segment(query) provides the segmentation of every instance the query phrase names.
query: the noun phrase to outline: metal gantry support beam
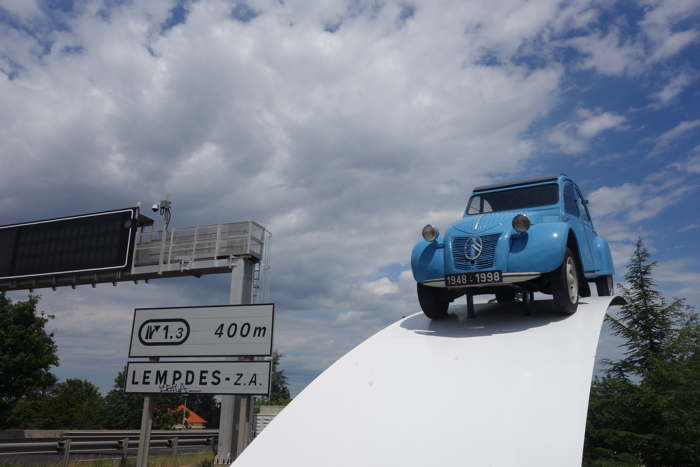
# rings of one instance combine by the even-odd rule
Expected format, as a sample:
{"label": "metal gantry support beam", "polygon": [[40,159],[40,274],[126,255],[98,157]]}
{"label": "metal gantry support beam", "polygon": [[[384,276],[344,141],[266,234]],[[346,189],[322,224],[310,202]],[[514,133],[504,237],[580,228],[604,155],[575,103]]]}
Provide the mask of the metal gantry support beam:
{"label": "metal gantry support beam", "polygon": [[[248,444],[249,425],[252,418],[248,414],[252,409],[253,396],[237,396],[223,395],[221,399],[221,409],[217,455],[214,461],[214,465],[229,465]],[[230,304],[251,304],[253,283],[254,263],[244,258],[235,258],[231,275],[230,295],[229,300]],[[237,357],[227,357],[226,360],[237,361]]]}

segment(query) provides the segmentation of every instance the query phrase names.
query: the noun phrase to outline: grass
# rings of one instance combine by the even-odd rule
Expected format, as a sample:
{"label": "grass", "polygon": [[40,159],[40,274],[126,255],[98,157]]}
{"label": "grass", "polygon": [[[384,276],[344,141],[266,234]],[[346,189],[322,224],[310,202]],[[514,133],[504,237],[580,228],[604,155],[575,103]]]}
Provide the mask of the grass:
{"label": "grass", "polygon": [[[214,453],[210,452],[190,453],[177,455],[157,456],[149,456],[149,467],[208,467],[212,465],[214,457]],[[111,467],[124,466],[119,459],[87,459],[82,461],[76,460],[70,462],[69,467]],[[0,461],[0,467],[24,467],[28,465],[21,462],[4,462]],[[130,467],[136,465],[136,457],[129,457],[126,466]],[[47,464],[43,467],[61,467],[64,465],[60,462],[58,463]],[[39,464],[30,464],[34,466]]]}

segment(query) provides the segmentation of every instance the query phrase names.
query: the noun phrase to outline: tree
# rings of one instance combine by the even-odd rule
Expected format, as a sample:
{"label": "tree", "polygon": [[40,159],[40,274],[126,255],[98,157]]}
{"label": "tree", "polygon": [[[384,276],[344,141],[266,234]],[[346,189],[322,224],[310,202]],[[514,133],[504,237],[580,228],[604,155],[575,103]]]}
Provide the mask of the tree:
{"label": "tree", "polygon": [[104,402],[98,388],[87,380],[75,379],[69,379],[56,385],[52,389],[50,395],[45,402],[45,419],[43,428],[58,429],[98,429],[102,427],[102,419],[101,415]]}
{"label": "tree", "polygon": [[660,292],[656,290],[652,274],[656,262],[651,262],[649,253],[639,238],[627,270],[627,285],[622,287],[623,295],[627,301],[617,318],[609,318],[615,332],[624,339],[625,355],[620,361],[612,362],[606,376],[594,380],[591,390],[584,454],[584,465],[644,465],[649,466],[700,465],[700,325],[697,314],[679,298],[668,303]]}
{"label": "tree", "polygon": [[103,413],[102,417],[105,428],[112,429],[136,429],[140,427],[141,413],[143,402],[143,396],[138,394],[129,394],[124,391],[126,372],[126,366],[115,377],[113,389],[108,392],[104,399]]}
{"label": "tree", "polygon": [[614,332],[625,340],[625,358],[611,365],[610,371],[623,377],[629,374],[641,376],[649,372],[654,361],[668,356],[669,344],[675,326],[684,316],[685,306],[683,300],[677,298],[668,304],[661,293],[655,289],[656,284],[652,276],[656,262],[649,262],[650,254],[639,237],[625,276],[627,284],[621,286],[622,294],[627,303],[621,307],[621,312],[617,318],[609,315],[606,317]]}
{"label": "tree", "polygon": [[[113,389],[105,396],[104,407],[102,414],[103,421],[105,428],[114,429],[136,429],[140,427],[143,403],[143,395],[124,392],[126,373],[126,366],[116,375]],[[170,423],[176,418],[168,411],[176,408],[185,401],[183,395],[153,395],[154,414],[153,429],[168,429],[175,423]]]}
{"label": "tree", "polygon": [[219,402],[214,395],[204,394],[192,394],[187,396],[187,407],[206,420],[206,428],[218,428],[219,424],[221,407]]}
{"label": "tree", "polygon": [[272,357],[272,366],[270,390],[270,396],[259,400],[259,404],[272,405],[285,405],[289,403],[291,399],[286,376],[283,370],[279,369],[279,361],[284,356],[276,351],[274,351]]}
{"label": "tree", "polygon": [[13,304],[4,294],[0,294],[0,428],[8,426],[10,419],[9,414],[15,404],[24,398],[38,397],[56,382],[55,376],[49,371],[51,367],[58,365],[57,348],[53,340],[53,334],[47,333],[45,326],[53,316],[35,312],[39,297],[31,296],[25,301],[19,301]]}

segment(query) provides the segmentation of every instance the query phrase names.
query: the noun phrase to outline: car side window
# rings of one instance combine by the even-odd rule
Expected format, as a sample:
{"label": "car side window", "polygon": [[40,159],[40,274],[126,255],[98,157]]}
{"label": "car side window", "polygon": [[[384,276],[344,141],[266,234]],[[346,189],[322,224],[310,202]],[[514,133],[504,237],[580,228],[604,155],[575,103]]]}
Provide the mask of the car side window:
{"label": "car side window", "polygon": [[492,208],[490,204],[486,199],[482,197],[477,195],[472,197],[467,210],[467,214],[475,214],[488,213],[492,212]]}
{"label": "car side window", "polygon": [[586,206],[583,201],[583,197],[578,189],[576,189],[576,198],[577,206],[581,214],[581,217],[585,220],[590,221],[590,217]]}
{"label": "car side window", "polygon": [[564,195],[563,193],[564,201],[564,211],[567,213],[578,217],[580,214],[579,206],[577,205],[576,194],[575,195],[573,184],[567,182],[564,186]]}
{"label": "car side window", "polygon": [[479,214],[480,212],[481,197],[479,196],[473,196],[470,201],[469,204],[467,211],[467,214]]}

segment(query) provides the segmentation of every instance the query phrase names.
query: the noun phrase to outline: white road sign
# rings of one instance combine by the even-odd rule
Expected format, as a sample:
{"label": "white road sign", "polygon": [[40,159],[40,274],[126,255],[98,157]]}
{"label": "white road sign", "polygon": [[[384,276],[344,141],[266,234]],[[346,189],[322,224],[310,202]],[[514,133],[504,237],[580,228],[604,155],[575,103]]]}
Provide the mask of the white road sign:
{"label": "white road sign", "polygon": [[269,395],[269,390],[271,365],[269,361],[189,361],[185,362],[128,362],[125,392],[129,393],[214,394]]}
{"label": "white road sign", "polygon": [[272,345],[274,318],[274,304],[257,304],[255,305],[230,305],[199,307],[161,308],[147,308],[135,309],[131,338],[129,357],[189,357],[212,356],[268,356],[272,354]]}

